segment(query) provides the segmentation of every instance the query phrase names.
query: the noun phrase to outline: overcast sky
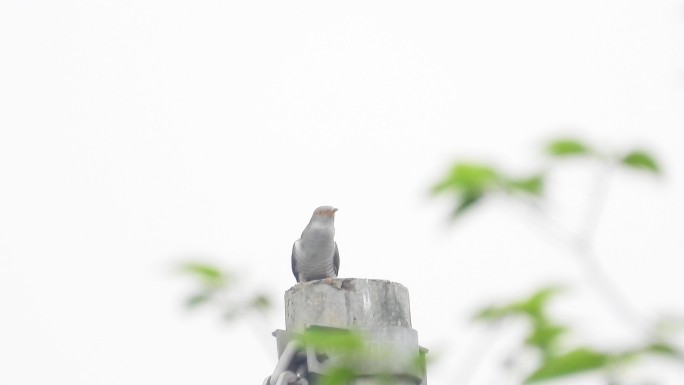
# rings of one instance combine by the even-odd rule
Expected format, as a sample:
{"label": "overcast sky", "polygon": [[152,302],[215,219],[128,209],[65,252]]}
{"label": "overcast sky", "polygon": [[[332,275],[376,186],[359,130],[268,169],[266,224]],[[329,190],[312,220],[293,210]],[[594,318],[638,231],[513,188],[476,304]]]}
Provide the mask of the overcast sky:
{"label": "overcast sky", "polygon": [[[568,252],[541,237],[521,210],[496,201],[450,226],[448,200],[429,198],[429,189],[457,159],[486,159],[512,172],[526,173],[542,159],[537,148],[556,135],[576,135],[614,152],[639,147],[656,153],[665,170],[663,179],[628,173],[614,176],[597,235],[600,261],[644,314],[684,314],[682,270],[684,203],[684,4],[680,1],[504,1],[377,2],[85,1],[2,1],[0,11],[0,383],[16,385],[259,384],[277,364],[272,330],[284,327],[281,294],[295,283],[290,271],[290,250],[317,205],[338,206],[336,225],[343,277],[390,279],[403,284],[410,290],[414,329],[439,360],[430,373],[432,384],[456,383],[464,376],[459,369],[483,333],[466,321],[473,310],[496,299],[515,298],[549,282],[563,282],[576,289],[567,293],[561,312],[578,328],[578,340],[609,346],[628,344],[634,335],[597,303]],[[277,300],[269,319],[252,318],[225,326],[213,312],[187,314],[180,304],[190,288],[173,271],[174,263],[194,256],[238,270],[245,288],[267,289]],[[560,220],[571,227],[590,193],[591,170],[580,164],[567,166],[550,187]],[[655,367],[674,385],[684,382],[683,369]],[[491,384],[493,369],[474,374],[472,384]]]}

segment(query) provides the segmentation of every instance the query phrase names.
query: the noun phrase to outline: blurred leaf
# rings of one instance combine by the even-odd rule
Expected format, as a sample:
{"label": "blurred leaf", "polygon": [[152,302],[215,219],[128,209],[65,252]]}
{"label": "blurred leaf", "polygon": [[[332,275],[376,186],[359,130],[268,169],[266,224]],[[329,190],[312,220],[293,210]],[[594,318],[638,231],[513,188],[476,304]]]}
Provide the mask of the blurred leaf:
{"label": "blurred leaf", "polygon": [[480,193],[468,193],[461,196],[460,200],[457,205],[452,214],[452,216],[454,219],[460,216],[469,209],[473,207],[477,203],[482,200],[484,195]]}
{"label": "blurred leaf", "polygon": [[573,156],[590,154],[591,152],[588,146],[578,140],[572,139],[559,139],[551,142],[547,145],[546,149],[547,153],[554,156],[561,157]]}
{"label": "blurred leaf", "polygon": [[[423,373],[426,369],[428,362],[427,350],[421,351],[420,349],[417,355],[416,353],[410,363],[411,367],[411,370],[416,373]],[[433,358],[435,357],[431,357],[431,363]]]}
{"label": "blurred leaf", "polygon": [[545,287],[533,293],[529,298],[513,302],[509,304],[500,306],[489,306],[479,311],[474,317],[476,320],[489,321],[495,321],[511,315],[527,315],[533,320],[546,320],[545,309],[548,301],[559,292],[562,290],[558,287]]}
{"label": "blurred leaf", "polygon": [[643,151],[637,151],[633,151],[624,156],[621,161],[623,164],[629,167],[642,170],[651,172],[655,174],[660,174],[660,168],[659,166],[651,155]]}
{"label": "blurred leaf", "polygon": [[207,302],[211,299],[211,294],[209,293],[199,293],[201,294],[194,295],[188,298],[187,299],[185,303],[186,307],[191,308],[193,308],[199,305],[203,304]]}
{"label": "blurred leaf", "polygon": [[525,341],[526,344],[531,346],[538,347],[546,357],[555,353],[555,349],[558,344],[559,337],[568,331],[566,327],[545,322],[537,322],[534,323],[530,334]]}
{"label": "blurred leaf", "polygon": [[457,194],[458,200],[452,215],[455,219],[482,200],[486,193],[496,188],[500,188],[500,177],[497,171],[490,167],[485,165],[473,163],[457,163],[452,168],[446,178],[434,186],[432,190],[434,194],[450,191]]}
{"label": "blurred leaf", "polygon": [[262,295],[255,296],[251,302],[251,306],[259,310],[264,310],[270,308],[271,304],[271,299],[267,296],[262,294]]}
{"label": "blurred leaf", "polygon": [[610,356],[593,350],[588,348],[579,348],[562,355],[550,358],[546,361],[534,372],[525,380],[525,384],[555,378],[602,368],[606,366],[610,361]]}
{"label": "blurred leaf", "polygon": [[331,350],[348,354],[360,351],[364,346],[364,340],[362,336],[358,334],[348,330],[329,328],[315,327],[317,328],[309,328],[298,336],[301,343],[306,346],[312,346],[318,349]]}
{"label": "blurred leaf", "polygon": [[407,383],[404,381],[402,381],[395,376],[390,373],[382,373],[376,377],[377,379],[377,384],[380,385],[396,385],[401,382],[402,383]]}
{"label": "blurred leaf", "polygon": [[476,320],[492,322],[500,320],[506,317],[515,316],[526,318],[530,325],[530,331],[524,343],[528,346],[539,349],[541,354],[545,357],[549,357],[555,354],[558,344],[558,338],[569,330],[564,326],[551,322],[547,313],[547,307],[548,303],[561,289],[558,287],[547,287],[534,292],[532,295],[525,299],[501,306],[490,306],[479,311],[475,316]]}
{"label": "blurred leaf", "polygon": [[200,285],[199,290],[185,300],[185,308],[192,309],[208,303],[217,309],[222,320],[227,322],[231,322],[252,312],[265,313],[271,306],[271,300],[269,295],[258,292],[251,294],[245,294],[239,287],[235,287],[238,280],[234,279],[229,270],[223,269],[210,264],[190,261],[179,266],[179,270],[197,280]]}
{"label": "blurred leaf", "polygon": [[321,385],[347,385],[352,384],[356,377],[356,374],[354,370],[346,366],[338,366],[332,368],[322,377],[320,381]]}
{"label": "blurred leaf", "polygon": [[507,181],[506,185],[510,190],[519,191],[533,195],[537,196],[541,196],[543,192],[544,182],[544,176],[541,174],[526,178],[518,179],[512,179]]}
{"label": "blurred leaf", "polygon": [[528,299],[513,305],[513,308],[518,311],[529,315],[533,318],[545,318],[545,312],[548,301],[562,290],[558,287],[547,287],[539,290],[531,295]]}
{"label": "blurred leaf", "polygon": [[497,321],[502,319],[514,313],[514,311],[511,307],[507,306],[500,307],[496,306],[489,306],[477,312],[474,316],[474,320],[479,321]]}
{"label": "blurred leaf", "polygon": [[216,287],[225,285],[228,281],[228,275],[216,267],[206,264],[194,262],[189,262],[181,266],[181,271],[188,273],[197,277],[203,281],[207,285]]}
{"label": "blurred leaf", "polygon": [[678,357],[681,355],[676,348],[666,343],[662,342],[657,342],[659,343],[654,343],[647,346],[645,350],[647,352],[659,354],[672,357]]}
{"label": "blurred leaf", "polygon": [[472,163],[458,163],[452,167],[450,172],[446,178],[433,187],[433,193],[439,193],[448,190],[454,190],[460,192],[484,192],[494,185],[498,179],[498,175],[495,169],[488,166]]}

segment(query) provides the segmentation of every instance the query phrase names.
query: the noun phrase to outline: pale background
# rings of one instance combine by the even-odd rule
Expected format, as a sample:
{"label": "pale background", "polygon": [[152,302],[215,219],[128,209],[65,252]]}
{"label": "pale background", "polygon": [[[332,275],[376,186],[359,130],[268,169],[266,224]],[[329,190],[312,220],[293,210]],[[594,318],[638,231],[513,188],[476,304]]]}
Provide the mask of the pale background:
{"label": "pale background", "polygon": [[[574,286],[560,311],[579,331],[578,339],[599,345],[629,344],[631,335],[592,298],[570,256],[519,222],[527,219],[516,209],[497,201],[449,226],[450,201],[429,198],[429,189],[456,159],[490,159],[509,170],[524,172],[539,159],[538,145],[558,134],[574,134],[614,150],[643,147],[657,154],[666,171],[660,180],[632,173],[615,178],[598,235],[601,261],[632,300],[647,314],[683,314],[684,128],[684,4],[680,1],[513,1],[407,2],[53,1],[3,1],[0,6],[0,384],[259,384],[277,363],[271,330],[283,327],[281,294],[295,282],[290,271],[290,249],[317,205],[339,206],[336,225],[342,260],[340,276],[387,279],[405,284],[411,293],[413,322],[422,343],[439,358],[430,373],[432,384],[458,383],[464,375],[461,369],[483,332],[466,321],[473,310],[494,300],[522,296],[545,283],[559,281]],[[188,257],[200,257],[238,270],[246,288],[263,287],[276,297],[276,307],[267,320],[251,318],[225,326],[213,312],[186,313],[180,305],[190,286],[174,272],[174,264]],[[584,168],[568,166],[569,183],[550,185],[561,219],[572,225],[576,209],[588,195]],[[671,385],[684,383],[683,369],[653,364],[633,377],[650,379],[648,371],[662,372]],[[492,384],[499,364],[490,362],[470,379],[479,384]],[[571,383],[597,383],[591,379],[575,379]]]}

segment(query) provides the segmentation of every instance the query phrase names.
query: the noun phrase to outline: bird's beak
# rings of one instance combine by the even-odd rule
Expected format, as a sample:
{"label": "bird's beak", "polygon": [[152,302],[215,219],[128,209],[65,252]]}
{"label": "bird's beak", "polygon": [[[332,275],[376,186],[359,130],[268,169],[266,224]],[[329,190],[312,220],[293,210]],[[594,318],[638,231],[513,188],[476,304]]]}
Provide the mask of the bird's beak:
{"label": "bird's beak", "polygon": [[336,208],[332,208],[330,211],[330,215],[334,215],[337,210],[338,212],[338,209]]}

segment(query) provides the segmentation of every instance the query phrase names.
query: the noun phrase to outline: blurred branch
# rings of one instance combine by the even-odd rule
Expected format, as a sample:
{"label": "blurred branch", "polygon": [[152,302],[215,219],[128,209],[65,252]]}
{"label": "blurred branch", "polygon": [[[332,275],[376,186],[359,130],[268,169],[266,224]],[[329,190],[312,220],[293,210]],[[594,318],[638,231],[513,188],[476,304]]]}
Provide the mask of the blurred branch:
{"label": "blurred branch", "polygon": [[206,263],[192,261],[183,263],[179,267],[179,271],[194,280],[196,288],[185,300],[185,306],[189,309],[195,309],[199,307],[214,307],[222,314],[225,321],[232,321],[251,312],[263,313],[271,308],[271,300],[269,295],[259,292],[246,295],[236,286],[237,280],[236,276],[228,270]]}
{"label": "blurred branch", "polygon": [[530,332],[523,345],[538,352],[541,360],[538,368],[529,374],[526,383],[535,382],[597,369],[610,371],[612,367],[623,365],[634,357],[645,354],[660,354],[681,358],[681,354],[658,333],[658,324],[638,312],[635,307],[613,282],[600,264],[594,246],[594,240],[608,193],[610,181],[618,167],[659,175],[661,168],[652,155],[642,150],[632,150],[616,156],[608,155],[579,140],[571,138],[562,138],[549,142],[545,147],[545,151],[550,157],[558,159],[583,158],[592,159],[600,166],[591,189],[578,231],[572,231],[552,218],[539,203],[544,197],[545,180],[547,172],[537,172],[523,178],[513,178],[492,166],[471,162],[454,164],[444,179],[436,184],[432,190],[433,194],[450,193],[456,200],[453,220],[460,219],[463,215],[484,202],[488,196],[497,194],[525,205],[542,224],[539,234],[550,238],[573,253],[582,272],[603,302],[622,321],[629,322],[641,332],[647,342],[646,346],[620,352],[601,352],[586,346],[578,346],[572,349],[561,349],[557,339],[569,331],[568,327],[552,321],[545,312],[547,301],[557,293],[557,289],[547,288],[534,293],[530,298],[502,306],[489,307],[481,310],[475,318],[482,322],[496,322],[513,316],[526,318],[530,325]]}
{"label": "blurred branch", "polygon": [[[584,227],[582,233],[578,235],[573,233],[550,217],[546,212],[537,207],[531,207],[531,211],[536,217],[544,222],[537,234],[548,237],[573,253],[580,268],[589,283],[618,318],[626,320],[643,332],[649,333],[647,325],[648,321],[645,316],[638,311],[625,294],[615,285],[610,277],[600,264],[599,259],[595,252],[593,241],[594,233],[601,209],[597,203],[591,204],[592,210],[586,210],[588,219],[583,220],[585,224],[589,224],[589,227]],[[521,202],[529,208],[528,202]],[[603,191],[598,195],[606,195]]]}
{"label": "blurred branch", "polygon": [[[565,335],[571,331],[569,327],[553,319],[549,313],[549,305],[562,290],[555,287],[546,287],[534,292],[529,296],[512,302],[483,308],[475,316],[476,321],[491,324],[497,324],[505,320],[515,318],[522,319],[528,324],[529,328],[522,344],[522,349],[535,352],[539,359],[539,363],[531,372],[527,373],[524,383],[534,383],[581,373],[600,370],[608,372],[611,377],[615,377],[617,369],[631,364],[643,356],[652,355],[671,358],[680,363],[682,355],[674,345],[661,340],[648,340],[642,345],[625,349],[624,348],[612,351],[599,350],[588,346],[580,345],[574,346],[561,343]],[[510,366],[514,369],[516,365],[513,362]],[[511,357],[520,356],[519,352]]]}
{"label": "blurred branch", "polygon": [[536,201],[544,197],[545,173],[538,172],[523,178],[514,178],[491,166],[473,162],[456,163],[444,179],[436,184],[433,189],[433,194],[450,193],[458,200],[452,216],[457,219],[477,205],[485,201],[487,195],[497,194],[503,195],[511,200],[524,203],[537,217],[545,222],[542,233],[550,235],[575,254],[578,263],[588,280],[608,307],[621,319],[625,319],[643,331],[648,320],[631,303],[600,265],[597,258],[593,242],[602,211],[606,200],[610,180],[617,166],[658,174],[661,168],[652,156],[643,150],[634,150],[620,156],[607,156],[582,141],[572,138],[560,138],[549,142],[545,147],[545,152],[553,158],[564,159],[586,157],[596,160],[600,168],[587,201],[581,227],[577,233],[571,231],[551,218]]}

